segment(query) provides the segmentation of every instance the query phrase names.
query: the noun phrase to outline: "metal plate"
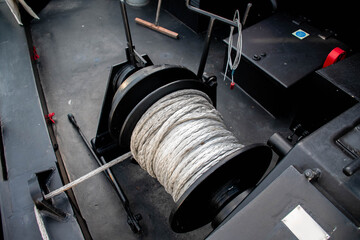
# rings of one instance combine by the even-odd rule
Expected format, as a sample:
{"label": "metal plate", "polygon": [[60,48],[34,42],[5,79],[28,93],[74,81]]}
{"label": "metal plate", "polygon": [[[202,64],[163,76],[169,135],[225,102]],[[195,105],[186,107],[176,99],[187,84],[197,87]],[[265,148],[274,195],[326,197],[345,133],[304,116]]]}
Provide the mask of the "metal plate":
{"label": "metal plate", "polygon": [[331,238],[318,223],[299,205],[291,211],[288,215],[282,219],[282,221],[296,237],[300,240],[325,240]]}
{"label": "metal plate", "polygon": [[[298,236],[303,236],[308,229],[300,229],[300,225],[303,225],[305,221],[315,221],[318,228],[320,226],[323,230],[317,229],[326,240],[326,233],[333,239],[360,239],[360,229],[351,221],[334,205],[301,173],[297,170],[294,166],[290,165],[268,185],[254,198],[246,204],[246,200],[216,229],[205,239],[210,240],[227,240],[238,239],[241,235],[241,239],[252,240],[265,239],[269,240],[288,239],[298,239]],[[283,219],[288,219],[289,214],[300,204],[308,216],[304,217],[304,213],[289,215],[301,221],[294,226],[290,223],[292,231],[284,223]],[[330,174],[324,173],[320,178],[322,182]],[[266,177],[260,185],[261,185],[270,177]],[[306,239],[313,239],[311,236]],[[270,175],[277,170],[275,169]],[[309,220],[310,216],[313,220]]]}

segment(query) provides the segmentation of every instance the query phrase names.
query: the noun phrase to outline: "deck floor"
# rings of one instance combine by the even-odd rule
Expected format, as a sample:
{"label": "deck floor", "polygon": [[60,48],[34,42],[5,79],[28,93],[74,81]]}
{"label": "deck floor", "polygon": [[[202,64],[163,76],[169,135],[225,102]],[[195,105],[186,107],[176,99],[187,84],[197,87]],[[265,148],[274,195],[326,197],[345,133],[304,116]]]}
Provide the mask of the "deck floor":
{"label": "deck floor", "polygon": [[[109,0],[98,1],[94,0],[59,0],[50,2],[39,14],[41,20],[34,20],[31,25],[32,40],[40,57],[37,65],[49,112],[55,112],[55,122],[53,126],[61,155],[66,166],[69,177],[73,180],[96,168],[96,163],[87,150],[81,139],[67,119],[67,113],[73,113],[85,135],[90,139],[95,136],[102,102],[111,66],[124,61],[126,42],[119,5],[119,1]],[[130,162],[125,162],[113,167],[114,173],[120,181],[134,212],[143,214],[141,224],[144,232],[138,236],[132,233],[126,222],[126,215],[119,200],[104,175],[98,175],[74,188],[74,192],[82,214],[86,221],[93,239],[204,239],[212,230],[209,225],[189,233],[179,234],[172,232],[168,223],[168,218],[174,203],[171,197],[157,181],[152,178],[137,165]],[[214,74],[218,77],[218,99],[217,108],[223,115],[226,123],[243,144],[264,143],[275,132],[288,132],[286,124],[271,117],[239,88],[230,91],[228,80],[224,81],[221,73],[225,56],[225,46],[221,39],[214,39],[211,46],[210,53],[205,71]],[[152,22],[155,17],[156,2],[152,1],[148,6],[140,8],[127,7],[133,40],[138,52],[149,56],[155,64],[176,64],[183,65],[196,73],[203,46],[203,35],[194,32],[164,10],[160,13],[160,25],[179,33],[182,38],[175,40],[136,24],[133,18],[138,17]]]}

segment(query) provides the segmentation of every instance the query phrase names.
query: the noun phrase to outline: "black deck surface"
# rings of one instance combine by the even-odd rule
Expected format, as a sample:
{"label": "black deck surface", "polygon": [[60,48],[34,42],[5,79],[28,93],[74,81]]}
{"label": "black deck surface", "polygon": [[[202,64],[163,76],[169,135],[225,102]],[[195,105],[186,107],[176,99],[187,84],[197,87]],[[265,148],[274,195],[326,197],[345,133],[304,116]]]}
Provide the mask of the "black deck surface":
{"label": "black deck surface", "polygon": [[[40,78],[45,95],[49,112],[55,112],[55,120],[54,129],[60,152],[71,180],[75,179],[96,168],[96,163],[87,150],[80,138],[67,119],[67,113],[73,113],[85,135],[90,139],[95,136],[100,111],[109,73],[110,67],[125,60],[125,52],[126,42],[118,0],[57,0],[49,3],[39,15],[41,20],[34,20],[31,25],[32,39],[40,57],[37,63]],[[113,167],[114,174],[119,179],[135,213],[141,213],[143,217],[141,224],[144,232],[138,236],[132,233],[126,222],[126,215],[116,195],[104,175],[98,175],[78,186],[74,190],[81,212],[87,223],[93,239],[204,239],[212,230],[209,225],[187,234],[175,234],[169,227],[168,218],[174,203],[170,196],[159,183],[136,165],[129,162],[125,162]],[[223,115],[226,123],[243,144],[265,142],[275,132],[287,132],[287,126],[269,115],[238,88],[230,90],[228,80],[223,81],[221,73],[224,60],[225,47],[220,39],[216,39],[212,42],[206,72],[218,75],[218,109]],[[169,63],[183,65],[196,73],[203,46],[203,36],[195,33],[165,11],[160,13],[160,25],[179,33],[181,38],[176,40],[138,25],[133,20],[137,17],[153,22],[155,15],[156,1],[152,1],[148,6],[140,8],[128,7],[129,20],[134,43],[138,52],[149,56],[155,64]]]}
{"label": "black deck surface", "polygon": [[[56,159],[47,128],[39,98],[24,28],[18,25],[4,1],[0,1],[0,52],[1,56],[0,65],[0,119],[2,144],[1,148],[0,199],[1,226],[0,239],[40,239],[41,236],[34,212],[34,203],[29,192],[28,180],[37,173],[50,169],[55,170],[49,187],[54,189],[61,187],[62,181],[57,170]],[[51,239],[82,239],[82,233],[72,213],[71,206],[65,194],[54,197],[54,206],[55,206],[70,214],[68,219],[60,225],[53,219],[43,216],[46,228]]]}

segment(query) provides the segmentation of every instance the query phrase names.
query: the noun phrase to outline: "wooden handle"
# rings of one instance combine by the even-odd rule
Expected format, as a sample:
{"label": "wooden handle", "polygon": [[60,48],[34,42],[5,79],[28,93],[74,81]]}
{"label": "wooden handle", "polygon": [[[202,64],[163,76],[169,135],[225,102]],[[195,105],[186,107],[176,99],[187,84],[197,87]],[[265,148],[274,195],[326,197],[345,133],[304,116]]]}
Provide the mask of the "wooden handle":
{"label": "wooden handle", "polygon": [[164,34],[170,37],[177,39],[179,36],[179,34],[170,30],[164,28],[156,25],[147,21],[143,20],[139,18],[135,18],[135,22],[142,25],[159,32]]}

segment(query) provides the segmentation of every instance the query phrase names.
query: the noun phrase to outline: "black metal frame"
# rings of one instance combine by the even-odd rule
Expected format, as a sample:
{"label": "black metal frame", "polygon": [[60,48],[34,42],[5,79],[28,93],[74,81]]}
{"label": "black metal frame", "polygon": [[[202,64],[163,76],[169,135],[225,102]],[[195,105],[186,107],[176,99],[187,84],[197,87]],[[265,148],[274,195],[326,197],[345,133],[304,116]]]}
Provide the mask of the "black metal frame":
{"label": "black metal frame", "polygon": [[[116,79],[117,84],[125,80],[134,71],[130,71],[124,75],[119,74],[123,72],[128,68],[132,68],[133,66],[130,62],[130,54],[128,49],[126,49],[127,61],[112,66],[108,80],[106,91],[104,97],[103,104],[101,110],[98,126],[96,136],[91,141],[93,148],[95,152],[98,156],[103,156],[106,160],[114,158],[124,152],[119,148],[117,140],[111,137],[108,127],[109,117],[113,98],[117,89],[114,89],[114,80],[118,74],[120,75],[121,79]],[[146,54],[141,57],[146,61],[145,66],[149,66],[154,65],[150,59]],[[136,66],[135,71],[140,68]]]}
{"label": "black metal frame", "polygon": [[[234,22],[188,5],[188,0],[186,5],[191,9],[211,17],[199,68],[196,74],[181,66],[167,65],[153,65],[150,59],[146,56],[146,65],[141,59],[136,58],[128,25],[124,2],[120,1],[122,9],[126,33],[128,41],[127,61],[114,66],[111,71],[101,113],[96,137],[92,141],[92,145],[96,154],[103,157],[108,161],[129,150],[131,134],[137,122],[149,107],[162,97],[172,92],[184,89],[197,89],[207,94],[216,107],[216,77],[208,77],[203,74],[208,54],[213,25],[216,19],[235,26]],[[229,202],[239,195],[245,197],[263,176],[269,165],[272,157],[272,152],[270,148],[262,143],[245,147],[219,162],[204,174],[184,193],[176,203],[170,215],[170,225],[175,232],[187,232],[195,229],[211,221],[221,211],[226,207]],[[231,211],[235,207],[227,207],[227,211]]]}
{"label": "black metal frame", "polygon": [[[114,176],[111,170],[112,169],[105,169],[104,173],[108,180],[111,184],[119,198],[127,214],[127,222],[134,233],[137,233],[141,231],[141,227],[139,223],[139,222],[142,218],[143,217],[139,214],[134,215],[130,207],[129,201],[119,183]],[[69,113],[71,114],[68,114],[68,118],[69,120],[75,128],[81,137],[83,141],[94,158],[99,166],[102,166],[106,164],[106,162],[103,156],[99,158],[93,150],[92,147],[85,136],[77,123],[77,122],[73,114]]]}

